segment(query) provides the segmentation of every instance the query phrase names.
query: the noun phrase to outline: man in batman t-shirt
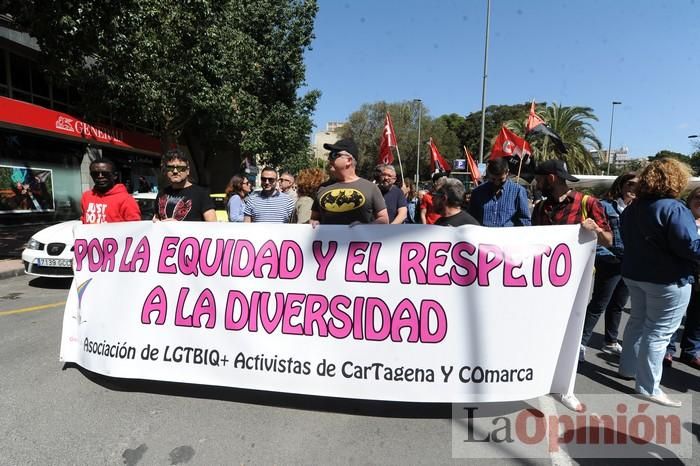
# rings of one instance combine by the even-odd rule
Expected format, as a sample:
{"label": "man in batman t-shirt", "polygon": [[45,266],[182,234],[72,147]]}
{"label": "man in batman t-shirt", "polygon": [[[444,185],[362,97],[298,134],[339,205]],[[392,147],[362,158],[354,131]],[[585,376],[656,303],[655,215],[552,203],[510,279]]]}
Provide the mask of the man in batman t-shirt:
{"label": "man in batman t-shirt", "polygon": [[324,144],[324,148],[330,151],[328,158],[329,170],[334,180],[330,183],[320,187],[312,208],[311,221],[312,225],[325,224],[343,224],[372,223],[389,224],[388,215],[383,195],[377,186],[373,183],[357,176],[356,171],[358,152],[357,146],[352,139],[342,139],[333,144]]}

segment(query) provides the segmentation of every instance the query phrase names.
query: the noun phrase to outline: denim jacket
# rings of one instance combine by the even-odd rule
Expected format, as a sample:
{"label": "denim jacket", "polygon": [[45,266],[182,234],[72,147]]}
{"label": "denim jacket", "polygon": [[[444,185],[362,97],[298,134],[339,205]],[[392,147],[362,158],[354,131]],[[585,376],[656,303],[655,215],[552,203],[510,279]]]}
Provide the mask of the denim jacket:
{"label": "denim jacket", "polygon": [[598,245],[596,251],[596,256],[614,256],[618,259],[622,259],[624,252],[624,245],[622,240],[620,218],[621,211],[616,201],[605,199],[600,200],[600,202],[603,207],[612,232],[613,239],[612,246],[606,248],[602,246]]}

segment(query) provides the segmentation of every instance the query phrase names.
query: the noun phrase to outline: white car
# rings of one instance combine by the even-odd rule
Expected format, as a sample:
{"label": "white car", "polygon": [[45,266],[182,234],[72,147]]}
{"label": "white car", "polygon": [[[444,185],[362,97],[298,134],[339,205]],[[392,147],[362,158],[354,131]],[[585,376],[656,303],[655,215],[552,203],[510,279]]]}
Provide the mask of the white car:
{"label": "white car", "polygon": [[72,220],[53,225],[41,230],[32,236],[22,254],[22,259],[26,274],[35,276],[64,278],[73,276],[72,262],[73,258],[73,227],[81,223],[80,220]]}
{"label": "white car", "polygon": [[[81,223],[80,220],[70,220],[53,225],[41,230],[32,236],[22,254],[23,263],[26,274],[36,276],[54,278],[73,277],[73,227]],[[134,198],[138,201],[144,221],[152,219],[153,213],[153,204],[157,193],[134,193]]]}

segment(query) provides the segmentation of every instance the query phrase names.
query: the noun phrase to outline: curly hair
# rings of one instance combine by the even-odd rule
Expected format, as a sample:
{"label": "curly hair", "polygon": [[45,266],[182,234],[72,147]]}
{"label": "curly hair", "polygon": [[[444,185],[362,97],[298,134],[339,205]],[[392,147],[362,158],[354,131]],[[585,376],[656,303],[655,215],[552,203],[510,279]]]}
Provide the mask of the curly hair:
{"label": "curly hair", "polygon": [[638,193],[640,198],[673,198],[677,199],[685,188],[692,173],[691,169],[688,165],[673,158],[663,158],[654,161],[645,167],[639,176],[639,188]]}
{"label": "curly hair", "polygon": [[226,199],[228,199],[234,194],[238,194],[241,198],[245,197],[245,193],[243,191],[243,185],[248,179],[240,175],[234,175],[230,180],[225,189]]}
{"label": "curly hair", "polygon": [[328,180],[328,175],[322,168],[309,168],[308,169],[304,169],[299,172],[296,178],[297,192],[299,196],[315,197],[316,194],[321,184]]}

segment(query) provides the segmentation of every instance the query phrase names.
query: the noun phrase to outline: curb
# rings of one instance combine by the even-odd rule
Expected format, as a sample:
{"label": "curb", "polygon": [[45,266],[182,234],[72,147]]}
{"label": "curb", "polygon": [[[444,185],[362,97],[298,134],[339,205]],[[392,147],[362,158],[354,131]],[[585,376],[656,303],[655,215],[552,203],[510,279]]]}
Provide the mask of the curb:
{"label": "curb", "polygon": [[0,280],[20,276],[24,274],[24,267],[20,260],[20,262],[18,265],[10,267],[4,270],[0,270]]}

